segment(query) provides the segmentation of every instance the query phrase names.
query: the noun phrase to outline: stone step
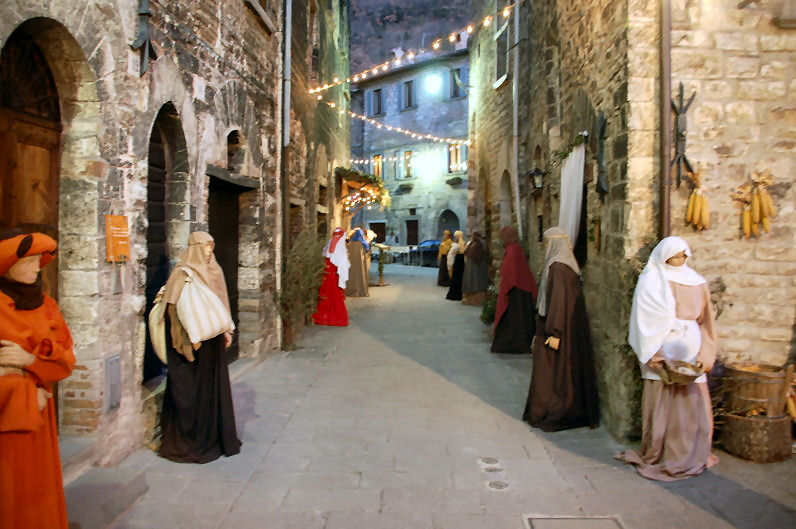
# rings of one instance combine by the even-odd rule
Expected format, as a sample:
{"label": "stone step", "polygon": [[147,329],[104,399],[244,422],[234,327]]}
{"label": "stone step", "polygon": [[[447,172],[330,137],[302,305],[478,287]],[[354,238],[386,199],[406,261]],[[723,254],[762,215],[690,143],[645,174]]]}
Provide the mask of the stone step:
{"label": "stone step", "polygon": [[89,470],[65,486],[65,492],[69,525],[69,529],[103,529],[140,498],[148,489],[144,471],[136,468],[94,467]]}
{"label": "stone step", "polygon": [[96,455],[95,451],[96,445],[95,443],[96,439],[92,436],[67,436],[61,435],[58,439],[63,478],[63,481],[65,485],[76,479],[82,474],[92,467],[95,462]]}

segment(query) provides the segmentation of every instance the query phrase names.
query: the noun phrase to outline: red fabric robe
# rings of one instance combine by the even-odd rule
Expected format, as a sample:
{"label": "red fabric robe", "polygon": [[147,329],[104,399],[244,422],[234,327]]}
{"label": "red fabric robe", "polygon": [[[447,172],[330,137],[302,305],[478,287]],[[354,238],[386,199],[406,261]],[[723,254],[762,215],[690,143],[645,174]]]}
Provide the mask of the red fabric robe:
{"label": "red fabric robe", "polygon": [[17,310],[12,299],[0,291],[0,339],[14,341],[36,357],[33,363],[25,368],[24,375],[11,374],[0,376],[0,529],[67,529],[67,520],[57,436],[55,410],[52,397],[43,411],[39,411],[37,403],[37,386],[52,391],[54,383],[67,377],[72,371],[75,362],[72,337],[55,301],[46,294],[42,306],[32,310]]}
{"label": "red fabric robe", "polygon": [[319,292],[319,297],[316,311],[313,315],[313,319],[316,324],[332,326],[348,326],[348,316],[345,304],[345,290],[339,287],[337,268],[327,256],[323,280]]}

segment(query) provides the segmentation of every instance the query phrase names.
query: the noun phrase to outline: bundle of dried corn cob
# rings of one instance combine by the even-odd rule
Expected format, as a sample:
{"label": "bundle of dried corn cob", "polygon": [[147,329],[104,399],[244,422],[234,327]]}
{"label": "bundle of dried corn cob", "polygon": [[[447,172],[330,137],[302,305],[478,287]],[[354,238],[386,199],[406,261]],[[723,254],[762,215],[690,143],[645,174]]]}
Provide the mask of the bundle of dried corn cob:
{"label": "bundle of dried corn cob", "polygon": [[768,187],[772,182],[772,177],[768,170],[762,173],[753,173],[752,181],[739,186],[732,195],[732,199],[742,203],[741,225],[744,238],[749,239],[751,235],[759,237],[761,227],[767,234],[770,230],[770,219],[776,217],[777,211],[772,198],[768,192]]}
{"label": "bundle of dried corn cob", "polygon": [[708,229],[710,225],[710,213],[709,204],[701,185],[701,177],[699,173],[690,173],[689,175],[694,185],[693,189],[688,201],[686,217],[686,224],[692,224],[696,230]]}

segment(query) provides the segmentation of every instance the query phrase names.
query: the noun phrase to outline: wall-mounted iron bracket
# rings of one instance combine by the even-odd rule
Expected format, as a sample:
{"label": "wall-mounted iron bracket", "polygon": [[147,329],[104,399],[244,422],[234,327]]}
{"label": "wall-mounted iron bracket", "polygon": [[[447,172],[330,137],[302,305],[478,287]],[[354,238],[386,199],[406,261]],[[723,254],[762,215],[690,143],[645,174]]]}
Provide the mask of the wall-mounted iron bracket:
{"label": "wall-mounted iron bracket", "polygon": [[140,49],[141,59],[139,71],[139,75],[143,76],[147,71],[150,59],[154,60],[157,59],[157,55],[152,44],[151,35],[149,24],[149,19],[153,16],[149,8],[149,0],[139,0],[138,14],[139,18],[139,27],[136,39],[131,45],[132,49],[136,50]]}
{"label": "wall-mounted iron bracket", "polygon": [[670,168],[677,165],[677,175],[676,186],[679,188],[681,184],[683,167],[690,173],[694,172],[691,164],[686,155],[687,119],[687,113],[696,96],[696,92],[693,93],[686,103],[684,100],[684,87],[682,81],[679,85],[678,105],[672,98],[671,104],[675,115],[675,155],[670,164]]}

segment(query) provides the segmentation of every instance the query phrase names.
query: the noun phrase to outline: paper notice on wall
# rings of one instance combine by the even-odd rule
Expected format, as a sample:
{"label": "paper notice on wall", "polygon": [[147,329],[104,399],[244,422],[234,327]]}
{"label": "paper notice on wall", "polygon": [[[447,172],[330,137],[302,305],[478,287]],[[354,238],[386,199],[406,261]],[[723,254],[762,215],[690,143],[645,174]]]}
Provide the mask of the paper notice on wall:
{"label": "paper notice on wall", "polygon": [[127,217],[122,215],[105,215],[106,233],[106,260],[111,263],[126,262],[130,254],[129,233]]}

